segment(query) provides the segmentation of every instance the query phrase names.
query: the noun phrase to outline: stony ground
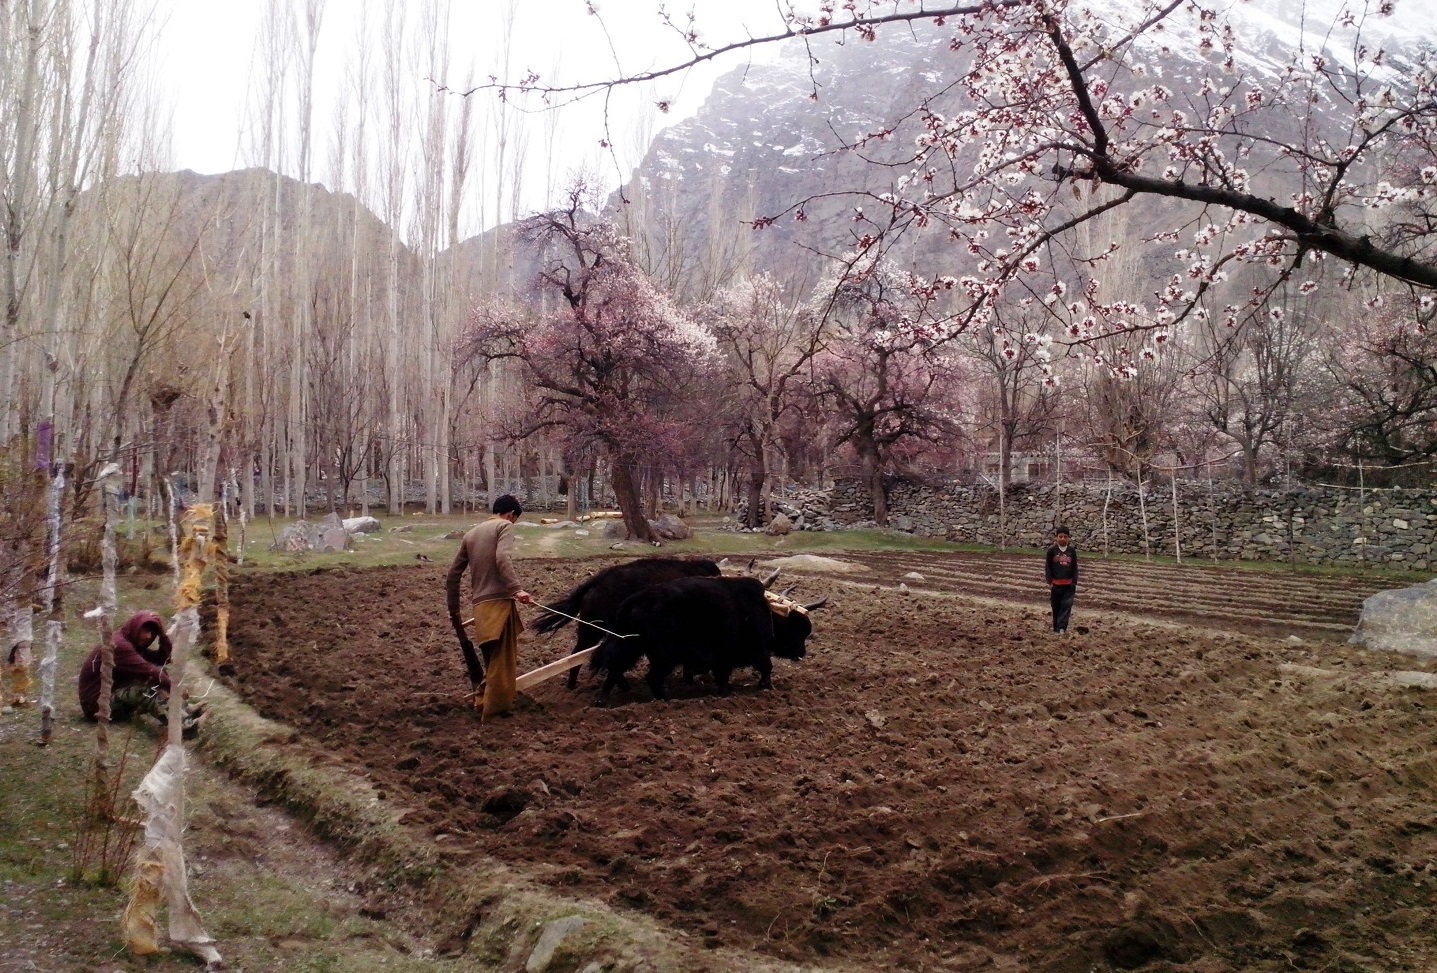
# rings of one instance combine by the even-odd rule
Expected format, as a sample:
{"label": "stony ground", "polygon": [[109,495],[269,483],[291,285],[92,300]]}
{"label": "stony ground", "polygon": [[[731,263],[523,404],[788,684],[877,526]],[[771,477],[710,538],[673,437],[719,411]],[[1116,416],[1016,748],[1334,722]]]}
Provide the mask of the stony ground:
{"label": "stony ground", "polygon": [[[571,692],[557,679],[534,688],[513,717],[482,726],[463,694],[468,685],[443,609],[442,571],[436,566],[237,579],[232,686],[263,714],[295,726],[316,760],[356,768],[457,859],[496,858],[561,891],[645,913],[711,944],[822,966],[841,963],[891,970],[1429,970],[1437,963],[1429,922],[1437,897],[1434,698],[1391,675],[1421,664],[1344,645],[1363,596],[1386,584],[1314,575],[1086,561],[1071,638],[1051,636],[1035,557],[897,554],[846,557],[850,571],[789,569],[801,599],[830,595],[803,663],[777,663],[772,692],[745,685],[727,699],[675,682],[672,702],[651,702],[641,684],[609,709],[593,708],[594,685]],[[524,582],[543,599],[556,598],[604,562],[525,560]],[[567,629],[552,639],[523,638],[523,669],[562,656],[571,645]],[[464,949],[463,929],[435,932],[451,952]]]}

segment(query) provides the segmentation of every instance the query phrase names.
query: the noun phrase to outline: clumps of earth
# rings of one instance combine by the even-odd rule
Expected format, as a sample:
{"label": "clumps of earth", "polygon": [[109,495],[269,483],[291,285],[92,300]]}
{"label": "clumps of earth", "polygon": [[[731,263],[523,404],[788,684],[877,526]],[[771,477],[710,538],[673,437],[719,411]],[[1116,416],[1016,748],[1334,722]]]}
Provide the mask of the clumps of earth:
{"label": "clumps of earth", "polygon": [[[237,578],[232,593],[233,688],[264,715],[296,727],[302,741],[372,778],[410,826],[512,867],[559,892],[647,914],[704,942],[825,968],[1048,971],[1423,970],[1437,966],[1431,920],[1437,901],[1437,698],[1420,683],[1391,677],[1426,664],[1344,644],[1362,598],[1381,582],[1087,562],[1074,618],[1086,635],[1052,636],[1036,556],[845,555],[860,573],[787,558],[784,580],[804,602],[827,596],[803,662],[775,661],[774,689],[760,693],[745,670],[732,697],[673,679],[670,702],[652,702],[640,679],[608,709],[593,708],[594,681],[570,692],[559,678],[532,688],[511,718],[482,725],[467,701],[464,668],[444,611],[442,566]],[[607,561],[523,560],[525,587],[551,601]],[[521,670],[561,657],[573,646],[567,628],[551,638],[523,637]]]}

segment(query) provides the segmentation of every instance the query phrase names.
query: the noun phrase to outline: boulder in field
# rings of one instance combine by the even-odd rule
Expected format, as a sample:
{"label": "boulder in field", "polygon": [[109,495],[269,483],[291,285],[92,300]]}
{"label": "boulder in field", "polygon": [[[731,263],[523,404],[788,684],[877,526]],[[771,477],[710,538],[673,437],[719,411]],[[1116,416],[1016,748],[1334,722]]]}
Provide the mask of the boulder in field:
{"label": "boulder in field", "polygon": [[684,540],[693,537],[693,530],[680,518],[673,514],[664,514],[650,524],[656,536],[666,540]]}
{"label": "boulder in field", "polygon": [[352,549],[354,544],[352,536],[341,527],[330,527],[322,531],[319,539],[318,548],[324,553],[337,553]]}
{"label": "boulder in field", "polygon": [[792,523],[788,517],[783,513],[779,513],[774,515],[765,530],[769,535],[776,536],[783,536],[790,533],[792,529]]}
{"label": "boulder in field", "polygon": [[1437,578],[1423,584],[1378,592],[1365,599],[1358,623],[1349,641],[1372,650],[1389,651],[1431,659],[1437,657]]}
{"label": "boulder in field", "polygon": [[300,520],[286,526],[280,533],[272,545],[270,550],[286,553],[299,553],[311,550],[315,547],[313,528],[305,521]]}
{"label": "boulder in field", "polygon": [[343,519],[342,523],[343,529],[352,534],[365,534],[381,531],[381,524],[377,518],[370,516]]}

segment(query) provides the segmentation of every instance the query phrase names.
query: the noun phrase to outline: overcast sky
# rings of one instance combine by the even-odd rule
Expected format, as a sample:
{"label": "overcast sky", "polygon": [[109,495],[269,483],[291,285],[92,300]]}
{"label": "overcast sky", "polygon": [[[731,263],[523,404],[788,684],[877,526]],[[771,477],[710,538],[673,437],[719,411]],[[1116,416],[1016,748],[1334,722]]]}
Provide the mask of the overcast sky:
{"label": "overcast sky", "polygon": [[[448,35],[451,60],[449,86],[461,88],[472,63],[476,79],[503,73],[502,60],[507,52],[511,78],[531,69],[548,78],[574,81],[613,77],[617,69],[626,73],[672,63],[684,55],[673,32],[661,26],[656,13],[661,0],[603,0],[599,5],[607,35],[597,19],[587,14],[584,0],[523,0],[515,5],[514,32],[506,36],[501,25],[510,0],[453,0]],[[225,3],[162,0],[161,77],[164,92],[174,98],[174,165],[206,173],[224,172],[247,165],[241,133],[260,64],[256,52],[259,25],[268,0],[229,0]],[[732,61],[613,99],[608,108],[618,165],[630,169],[639,162],[637,147],[655,131],[696,111],[718,73],[741,62]],[[326,0],[316,64],[317,95],[314,180],[325,181],[333,106],[355,37],[364,0]],[[562,112],[555,136],[555,168],[561,177],[582,166],[601,166],[605,182],[617,186],[616,160],[600,151],[604,104],[596,98]],[[704,37],[725,40],[781,29],[775,0],[682,0],[676,7],[695,10]],[[521,206],[529,211],[546,205],[544,179],[526,178]],[[529,123],[530,159],[542,151],[544,121],[535,117]],[[661,118],[649,107],[658,97],[673,101],[677,110]],[[370,20],[378,21],[382,2],[371,1]],[[286,6],[299,15],[305,0],[286,0]],[[396,0],[417,17],[419,3]],[[424,87],[423,75],[414,72],[415,91]],[[412,27],[410,45],[419,33]]]}

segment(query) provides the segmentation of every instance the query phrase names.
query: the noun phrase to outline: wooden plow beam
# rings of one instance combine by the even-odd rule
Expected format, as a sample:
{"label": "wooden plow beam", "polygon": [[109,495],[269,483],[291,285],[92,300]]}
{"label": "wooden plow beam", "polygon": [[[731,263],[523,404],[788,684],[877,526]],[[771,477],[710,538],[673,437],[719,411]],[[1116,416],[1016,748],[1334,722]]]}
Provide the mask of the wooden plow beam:
{"label": "wooden plow beam", "polygon": [[[551,662],[518,676],[515,682],[516,690],[523,691],[554,676],[567,671],[572,667],[581,665],[589,660],[598,646],[596,645]],[[473,617],[463,620],[462,625],[467,628],[473,625]]]}
{"label": "wooden plow beam", "polygon": [[544,665],[518,676],[515,683],[517,690],[521,691],[562,673],[589,660],[598,646],[593,646]]}

